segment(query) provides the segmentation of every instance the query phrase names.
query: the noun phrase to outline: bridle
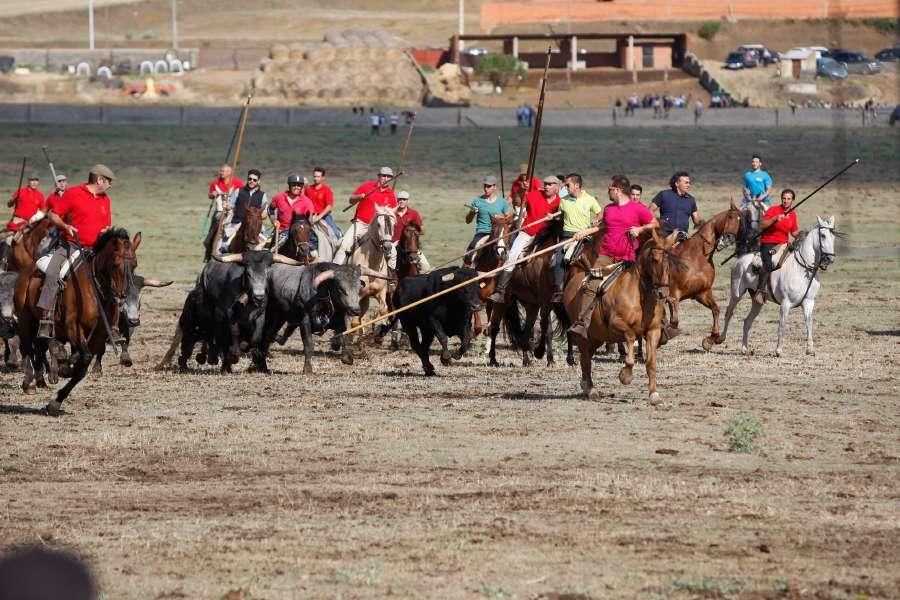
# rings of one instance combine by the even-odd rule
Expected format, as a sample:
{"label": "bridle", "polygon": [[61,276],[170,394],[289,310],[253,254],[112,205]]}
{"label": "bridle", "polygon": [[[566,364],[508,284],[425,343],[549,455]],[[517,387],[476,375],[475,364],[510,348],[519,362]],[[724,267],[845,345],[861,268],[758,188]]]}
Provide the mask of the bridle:
{"label": "bridle", "polygon": [[[800,244],[793,252],[795,259],[798,264],[804,271],[809,280],[803,295],[799,301],[793,305],[795,307],[800,305],[806,298],[813,282],[816,279],[819,269],[826,270],[828,266],[834,262],[835,253],[824,252],[822,248],[825,234],[823,230],[831,231],[833,236],[837,235],[833,227],[828,227],[818,224],[815,228],[818,234],[818,244],[813,243],[814,255],[813,265],[806,262],[802,255]],[[819,259],[814,259],[816,255]]]}
{"label": "bridle", "polygon": [[[643,289],[655,295],[658,302],[667,301],[670,297],[670,286],[668,270],[668,264],[665,270],[665,282],[656,281],[652,277],[651,272],[653,269],[646,268],[644,264],[648,257],[644,256],[639,263],[641,275],[640,280]],[[671,253],[667,248],[655,247],[648,250],[647,253],[661,252],[663,255],[663,261],[673,262]]]}

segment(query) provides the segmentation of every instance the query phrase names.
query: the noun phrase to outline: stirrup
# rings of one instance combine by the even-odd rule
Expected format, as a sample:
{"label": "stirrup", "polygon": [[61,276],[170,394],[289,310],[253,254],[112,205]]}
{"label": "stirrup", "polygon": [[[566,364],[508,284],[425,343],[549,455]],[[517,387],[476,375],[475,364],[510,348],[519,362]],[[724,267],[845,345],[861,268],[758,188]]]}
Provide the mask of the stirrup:
{"label": "stirrup", "polygon": [[45,318],[40,320],[37,334],[37,338],[42,339],[51,339],[55,338],[55,321],[52,319]]}

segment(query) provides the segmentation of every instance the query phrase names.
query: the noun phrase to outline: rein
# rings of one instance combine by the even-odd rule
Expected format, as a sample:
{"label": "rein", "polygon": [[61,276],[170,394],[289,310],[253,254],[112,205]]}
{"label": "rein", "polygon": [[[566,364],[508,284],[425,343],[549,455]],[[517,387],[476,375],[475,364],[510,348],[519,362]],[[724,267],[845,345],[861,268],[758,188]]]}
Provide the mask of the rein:
{"label": "rein", "polygon": [[827,256],[833,258],[835,253],[826,253],[821,250],[821,226],[817,226],[816,229],[820,236],[820,241],[818,250],[813,242],[814,258],[814,263],[811,267],[802,257],[801,248],[799,247],[793,252],[794,258],[798,264],[804,271],[809,278],[807,287],[802,297],[796,304],[792,305],[792,309],[798,306],[806,299],[812,283],[815,280],[820,268],[822,258]]}

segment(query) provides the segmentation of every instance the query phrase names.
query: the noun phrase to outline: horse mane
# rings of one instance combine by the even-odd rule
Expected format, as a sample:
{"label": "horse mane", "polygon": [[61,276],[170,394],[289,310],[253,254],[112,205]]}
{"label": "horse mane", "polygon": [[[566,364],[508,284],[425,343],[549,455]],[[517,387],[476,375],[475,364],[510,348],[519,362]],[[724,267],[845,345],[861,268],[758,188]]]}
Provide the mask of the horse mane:
{"label": "horse mane", "polygon": [[297,223],[302,221],[309,222],[309,213],[293,213],[291,223],[292,226]]}
{"label": "horse mane", "polygon": [[130,243],[129,235],[126,229],[117,227],[110,227],[101,234],[95,244],[94,249],[95,254],[101,253],[107,244],[111,241],[118,239],[122,240],[127,243]]}

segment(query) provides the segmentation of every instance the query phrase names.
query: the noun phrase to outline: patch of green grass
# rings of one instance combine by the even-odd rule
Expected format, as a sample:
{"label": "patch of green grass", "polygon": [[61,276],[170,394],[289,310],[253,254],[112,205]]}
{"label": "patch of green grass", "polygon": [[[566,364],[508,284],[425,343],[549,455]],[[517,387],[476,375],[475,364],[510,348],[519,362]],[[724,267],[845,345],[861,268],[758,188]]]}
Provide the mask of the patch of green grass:
{"label": "patch of green grass", "polygon": [[728,422],[724,433],[729,445],[729,451],[735,452],[748,453],[754,451],[756,440],[760,437],[764,435],[764,430],[763,425],[760,419],[754,415],[742,414],[731,418]]}
{"label": "patch of green grass", "polygon": [[698,30],[698,35],[702,38],[708,40],[712,40],[720,30],[721,26],[721,21],[706,21],[701,24]]}
{"label": "patch of green grass", "polygon": [[887,17],[878,17],[876,18],[870,18],[861,20],[863,24],[870,27],[883,34],[895,34],[900,28],[900,19],[896,19]]}

